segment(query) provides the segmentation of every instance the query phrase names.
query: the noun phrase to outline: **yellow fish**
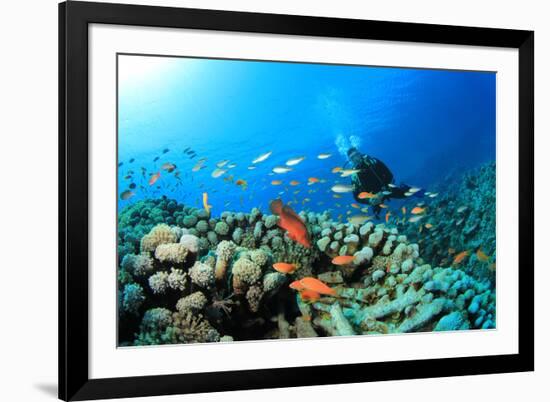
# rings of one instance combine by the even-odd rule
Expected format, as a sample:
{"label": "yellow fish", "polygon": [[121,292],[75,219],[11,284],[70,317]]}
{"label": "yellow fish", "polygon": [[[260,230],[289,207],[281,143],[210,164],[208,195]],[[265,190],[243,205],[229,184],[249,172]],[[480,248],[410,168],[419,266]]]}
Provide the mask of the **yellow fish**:
{"label": "yellow fish", "polygon": [[208,194],[205,192],[204,191],[202,199],[204,208],[208,214],[209,215],[210,215],[210,211],[212,206],[208,204]]}

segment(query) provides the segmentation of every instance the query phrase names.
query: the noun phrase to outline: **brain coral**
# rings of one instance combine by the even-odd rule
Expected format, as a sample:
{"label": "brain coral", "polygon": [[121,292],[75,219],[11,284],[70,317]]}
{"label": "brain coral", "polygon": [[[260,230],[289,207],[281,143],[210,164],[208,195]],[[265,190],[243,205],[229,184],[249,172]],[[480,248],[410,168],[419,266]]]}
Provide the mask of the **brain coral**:
{"label": "brain coral", "polygon": [[155,251],[155,257],[161,262],[167,262],[176,264],[180,264],[185,262],[188,252],[188,250],[183,243],[169,243],[167,244],[162,244],[158,245]]}
{"label": "brain coral", "polygon": [[159,224],[152,229],[147,235],[143,236],[141,240],[140,248],[142,252],[154,252],[158,246],[158,245],[168,243],[177,243],[177,237],[168,225],[164,224]]}

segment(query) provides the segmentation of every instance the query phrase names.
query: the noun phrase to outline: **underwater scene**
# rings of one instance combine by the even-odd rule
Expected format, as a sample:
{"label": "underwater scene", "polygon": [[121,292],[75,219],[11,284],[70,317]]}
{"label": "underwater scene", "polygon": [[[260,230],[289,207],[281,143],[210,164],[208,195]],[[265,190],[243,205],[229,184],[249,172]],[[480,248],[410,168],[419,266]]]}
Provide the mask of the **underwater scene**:
{"label": "underwater scene", "polygon": [[285,62],[130,55],[119,54],[117,60],[117,212],[117,246],[118,346],[155,345],[466,330],[496,329],[496,76],[494,72],[461,71]]}

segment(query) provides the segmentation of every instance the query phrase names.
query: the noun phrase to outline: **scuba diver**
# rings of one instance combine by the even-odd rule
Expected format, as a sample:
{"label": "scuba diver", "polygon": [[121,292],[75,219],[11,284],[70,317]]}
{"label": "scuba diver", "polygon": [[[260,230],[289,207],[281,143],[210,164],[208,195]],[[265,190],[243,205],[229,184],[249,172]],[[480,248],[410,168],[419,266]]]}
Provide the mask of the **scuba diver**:
{"label": "scuba diver", "polygon": [[[373,205],[373,211],[377,218],[381,209],[380,204],[388,199],[395,198],[405,198],[411,186],[403,184],[399,186],[394,184],[394,178],[392,173],[386,165],[380,160],[371,156],[361,154],[357,148],[352,147],[347,150],[347,155],[353,169],[359,171],[351,175],[353,190],[353,195],[357,203]],[[364,192],[379,196],[374,197],[362,198],[358,195]],[[414,193],[418,196],[422,196],[422,194]]]}

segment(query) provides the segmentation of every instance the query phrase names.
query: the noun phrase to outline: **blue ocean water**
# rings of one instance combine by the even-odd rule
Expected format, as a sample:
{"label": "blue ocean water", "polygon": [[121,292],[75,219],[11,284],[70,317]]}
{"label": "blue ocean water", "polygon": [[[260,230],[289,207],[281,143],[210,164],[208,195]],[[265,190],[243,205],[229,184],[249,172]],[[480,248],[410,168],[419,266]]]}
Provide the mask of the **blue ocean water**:
{"label": "blue ocean water", "polygon": [[[396,181],[428,190],[449,173],[456,173],[495,159],[496,107],[496,74],[489,72],[473,72],[291,63],[132,56],[119,56],[118,105],[118,172],[119,194],[131,189],[132,197],[123,200],[119,196],[119,208],[145,198],[169,197],[191,206],[202,207],[202,194],[207,193],[214,217],[225,211],[248,211],[255,206],[267,212],[270,200],[279,198],[292,203],[295,210],[331,211],[335,217],[348,211],[354,198],[349,193],[335,199],[330,189],[335,183],[350,184],[350,179],[331,172],[334,167],[346,167],[345,151],[353,144],[362,152],[380,159],[391,169]],[[271,170],[296,157],[304,157],[289,173],[275,174]],[[221,168],[227,171],[217,178],[211,176],[220,161],[229,161]],[[253,164],[254,159],[267,152],[272,153],[265,161]],[[154,184],[149,184],[150,177],[159,171],[160,175]],[[200,170],[192,171],[198,161],[205,158]],[[319,182],[308,186],[308,178],[317,178]],[[320,153],[331,154],[327,159],[318,159]],[[166,162],[175,166],[170,173],[166,168]],[[270,183],[275,180],[283,181],[279,186]]]}

